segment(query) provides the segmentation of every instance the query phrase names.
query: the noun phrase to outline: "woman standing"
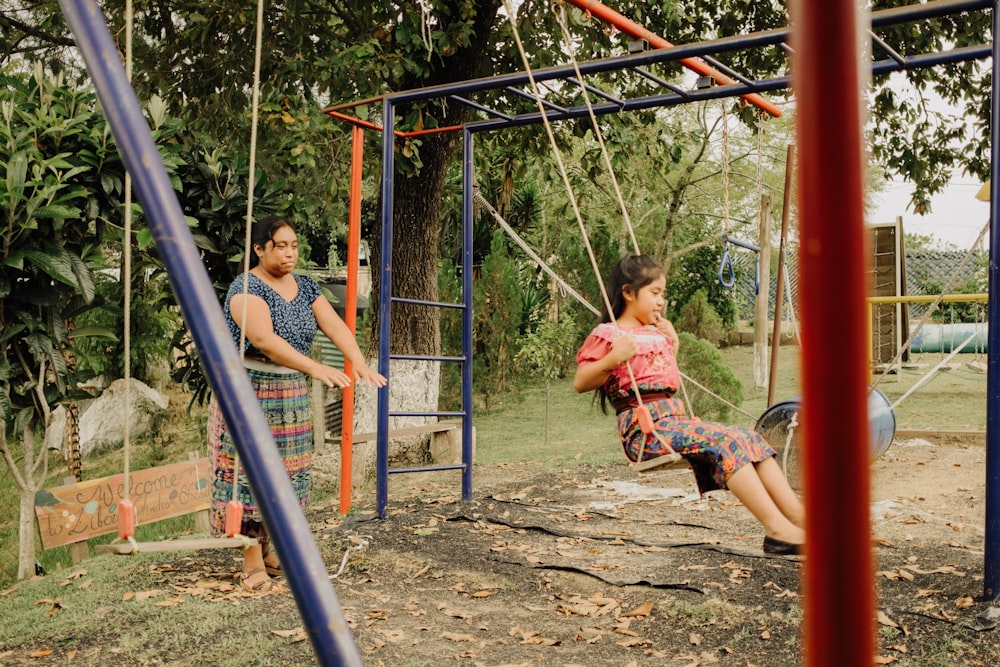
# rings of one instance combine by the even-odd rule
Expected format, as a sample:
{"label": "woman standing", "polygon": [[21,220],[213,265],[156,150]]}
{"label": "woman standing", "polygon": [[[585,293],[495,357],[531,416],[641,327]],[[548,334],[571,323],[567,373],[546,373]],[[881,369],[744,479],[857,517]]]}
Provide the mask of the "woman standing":
{"label": "woman standing", "polygon": [[[244,363],[299,501],[305,507],[311,487],[311,465],[313,444],[309,378],[319,380],[329,386],[347,387],[353,380],[341,371],[313,360],[309,355],[316,329],[321,330],[353,365],[355,379],[380,387],[386,385],[386,379],[368,367],[351,331],[340,318],[313,279],[293,272],[299,256],[295,227],[286,218],[273,216],[257,221],[252,231],[251,270],[235,278],[227,293],[223,312],[236,345],[243,341]],[[247,590],[262,592],[271,589],[270,574],[281,575],[281,567],[270,544],[260,511],[244,475],[239,477],[236,499],[244,506],[241,534],[256,538],[259,545],[245,549],[241,583]],[[214,396],[209,407],[208,439],[212,450],[214,471],[212,526],[216,533],[224,532],[226,504],[232,499],[235,447]]]}

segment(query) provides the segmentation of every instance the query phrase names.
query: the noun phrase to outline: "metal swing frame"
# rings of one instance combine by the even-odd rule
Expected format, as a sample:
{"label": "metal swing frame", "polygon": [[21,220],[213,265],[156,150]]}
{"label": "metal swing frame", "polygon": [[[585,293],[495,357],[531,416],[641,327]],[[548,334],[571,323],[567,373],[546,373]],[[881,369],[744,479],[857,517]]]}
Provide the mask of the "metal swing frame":
{"label": "metal swing frame", "polygon": [[[363,665],[311,532],[274,449],[256,444],[273,440],[228,333],[215,295],[103,16],[88,0],[60,0],[61,7],[86,62],[100,100],[149,220],[155,241],[244,464],[250,484],[262,502],[283,561],[289,566],[288,580],[320,664]],[[708,99],[759,94],[793,87],[789,75],[754,81],[729,70],[715,57],[737,49],[783,48],[794,35],[802,36],[803,78],[797,82],[797,99],[805,112],[801,117],[803,149],[833,150],[827,142],[840,141],[839,147],[860,145],[860,128],[847,123],[841,128],[820,127],[818,102],[825,91],[852,120],[859,111],[856,74],[841,64],[854,62],[855,2],[799,3],[804,14],[794,31],[787,28],[675,47],[650,42],[657,50],[581,63],[581,74],[626,70],[663,86],[658,93],[624,100],[587,85],[587,90],[605,101],[593,106],[597,115],[681,104]],[[391,294],[394,155],[394,127],[398,105],[435,99],[467,105],[485,116],[454,129],[463,131],[463,304],[423,304],[463,309],[463,355],[451,361],[463,364],[463,461],[463,499],[471,500],[471,247],[473,138],[479,132],[540,122],[538,112],[508,112],[470,98],[485,91],[501,91],[522,98],[525,72],[383,95],[383,229],[380,298],[379,371],[388,377],[391,353],[388,348],[391,305],[405,299]],[[806,611],[809,664],[861,664],[871,660],[870,643],[837,641],[837,637],[871,635],[871,584],[845,568],[868,555],[866,505],[855,501],[838,508],[850,534],[839,538],[826,528],[811,536],[807,575],[812,603],[823,607]],[[1000,595],[1000,428],[991,399],[987,421],[987,521],[984,587],[988,600]],[[881,73],[993,57],[993,118],[1000,118],[1000,77],[994,43],[962,47],[947,52],[904,56],[879,43],[888,57],[870,64],[872,72]],[[851,420],[827,410],[806,391],[806,415],[811,428],[831,427],[816,437],[817,449],[847,435],[865,444],[863,380],[846,387],[841,406],[850,403]],[[841,185],[819,185],[819,176],[836,174],[857,189],[847,199],[859,205],[846,229],[852,241],[860,238],[860,155],[839,155],[803,176],[803,190],[826,199]],[[923,20],[966,11],[992,10],[995,35],[1000,27],[995,0],[941,0],[872,14],[872,27]],[[703,90],[685,92],[645,68],[686,59],[700,60],[725,75],[729,83]],[[834,467],[832,481],[817,485],[811,511],[827,516],[833,505],[833,484],[843,481],[852,489],[864,487],[858,466]],[[842,306],[848,315],[839,321],[849,330],[861,332],[861,280],[829,298],[834,310]],[[810,202],[801,214],[821,240],[837,244],[833,218],[821,210],[822,202]],[[991,230],[990,322],[1000,322],[995,304],[1000,300],[1000,229]],[[997,151],[1000,141],[1000,125],[992,123],[991,219],[995,220],[1000,202]],[[388,387],[379,391],[379,454],[387,452],[389,405]],[[546,103],[546,116],[553,121],[583,117],[589,110]],[[570,67],[553,67],[536,73],[536,78],[581,84]],[[989,359],[988,396],[1000,396],[1000,359]],[[384,510],[387,470],[383,455],[379,463],[379,505]],[[804,331],[821,328],[822,317],[808,311],[803,318]],[[859,242],[850,246],[847,264],[863,265]],[[569,0],[601,17],[597,1]],[[825,350],[823,337],[803,341]],[[822,254],[813,269],[820,272],[828,266]],[[829,48],[822,59],[813,52],[818,44]],[[825,558],[839,549],[841,563]],[[1000,335],[1000,325],[991,327],[991,337]],[[852,660],[837,662],[853,649]],[[860,302],[855,313],[849,299]]]}

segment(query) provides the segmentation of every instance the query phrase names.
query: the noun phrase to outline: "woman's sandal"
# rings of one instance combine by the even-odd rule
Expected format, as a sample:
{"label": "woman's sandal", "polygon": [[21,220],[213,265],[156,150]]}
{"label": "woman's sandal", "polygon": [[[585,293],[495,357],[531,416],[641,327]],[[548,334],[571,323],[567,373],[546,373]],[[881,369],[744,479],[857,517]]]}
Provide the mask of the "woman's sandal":
{"label": "woman's sandal", "polygon": [[[273,585],[271,580],[267,573],[265,568],[258,568],[247,572],[242,572],[239,577],[241,586],[247,591],[257,593],[270,591]],[[258,575],[264,575],[264,578],[259,580],[255,583],[251,583],[251,580]]]}
{"label": "woman's sandal", "polygon": [[264,567],[268,575],[275,576],[283,576],[283,571],[280,562],[276,561],[274,564],[270,564],[266,561],[267,557],[271,555],[270,545],[267,545],[264,550],[262,555],[264,559]]}
{"label": "woman's sandal", "polygon": [[268,575],[278,577],[283,576],[283,571],[280,562],[273,564],[268,564],[265,560],[264,567],[265,565],[265,570]]}

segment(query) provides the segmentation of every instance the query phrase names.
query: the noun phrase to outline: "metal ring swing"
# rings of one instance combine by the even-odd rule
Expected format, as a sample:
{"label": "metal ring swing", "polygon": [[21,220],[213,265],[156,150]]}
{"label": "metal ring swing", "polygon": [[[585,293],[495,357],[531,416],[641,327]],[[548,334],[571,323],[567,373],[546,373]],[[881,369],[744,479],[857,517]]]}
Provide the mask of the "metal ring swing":
{"label": "metal ring swing", "polygon": [[[718,271],[718,281],[724,288],[732,288],[735,283],[735,271],[731,256],[729,252],[729,244],[732,244],[755,253],[755,263],[754,288],[755,294],[759,294],[760,282],[760,248],[750,243],[733,238],[727,234],[722,237],[724,247]],[[728,278],[725,276],[728,270]]]}

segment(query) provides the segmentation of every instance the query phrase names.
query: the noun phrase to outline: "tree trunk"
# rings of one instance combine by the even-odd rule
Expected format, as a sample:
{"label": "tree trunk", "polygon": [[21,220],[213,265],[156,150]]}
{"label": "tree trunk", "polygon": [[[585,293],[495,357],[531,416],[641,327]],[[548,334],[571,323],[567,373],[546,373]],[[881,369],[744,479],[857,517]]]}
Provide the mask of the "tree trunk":
{"label": "tree trunk", "polygon": [[[34,573],[35,556],[34,501],[38,486],[35,480],[36,469],[35,460],[35,439],[33,430],[29,425],[25,430],[23,436],[23,476],[18,482],[20,493],[18,572],[17,576],[18,580],[25,579]],[[46,456],[43,451],[40,456]]]}
{"label": "tree trunk", "polygon": [[[454,161],[461,138],[460,131],[423,136],[419,149],[422,166],[418,174],[409,177],[396,173],[394,196],[394,239],[392,263],[393,296],[432,300],[437,300],[438,242],[445,178]],[[442,66],[419,85],[430,86],[470,79],[482,74],[490,31],[494,29],[499,2],[479,2],[476,8],[475,23],[470,43],[442,62]],[[433,308],[398,304],[393,307],[391,327],[391,348],[394,354],[439,354],[440,348],[439,311]],[[438,121],[440,126],[462,125],[467,119],[469,109],[460,103],[447,104],[445,115]],[[376,260],[373,266],[381,266],[380,247],[376,242],[373,254]],[[373,276],[373,295],[378,296],[378,271]],[[373,302],[372,308],[377,320],[377,303]],[[405,115],[406,109],[399,109],[399,116]],[[381,236],[380,223],[375,233]]]}
{"label": "tree trunk", "polygon": [[768,386],[769,361],[767,344],[769,331],[768,323],[769,309],[770,265],[770,231],[772,218],[771,195],[763,194],[760,200],[759,229],[759,287],[755,302],[754,327],[754,373],[755,387],[761,388]]}
{"label": "tree trunk", "polygon": [[[456,154],[461,144],[462,132],[453,131],[421,137],[419,151],[422,167],[417,175],[409,176],[396,173],[394,181],[392,292],[394,297],[433,301],[438,301],[439,243],[440,223],[446,175],[455,165]],[[440,308],[395,303],[392,309],[390,327],[390,349],[393,354],[436,355],[441,353]],[[390,395],[391,410],[432,411],[438,408],[440,362],[395,361],[390,364],[390,380],[395,386]],[[441,67],[418,85],[429,86],[470,79],[482,74],[490,32],[494,28],[499,2],[479,2],[477,6],[473,36],[469,44],[444,61]],[[467,118],[469,110],[463,105],[451,102],[438,122],[439,126],[462,125]],[[374,270],[371,308],[373,331],[380,329],[378,304],[380,272]],[[383,266],[380,242],[373,246],[373,267]],[[374,427],[374,414],[358,415],[358,429],[370,421]],[[377,352],[378,341],[373,336],[368,351],[369,358]],[[380,211],[374,230],[376,240],[382,236]],[[398,109],[398,117],[405,116],[407,109]]]}
{"label": "tree trunk", "polygon": [[34,523],[35,519],[34,511],[35,489],[25,487],[20,489],[19,534],[18,568],[17,579],[22,580],[34,574],[34,564],[36,560]]}

